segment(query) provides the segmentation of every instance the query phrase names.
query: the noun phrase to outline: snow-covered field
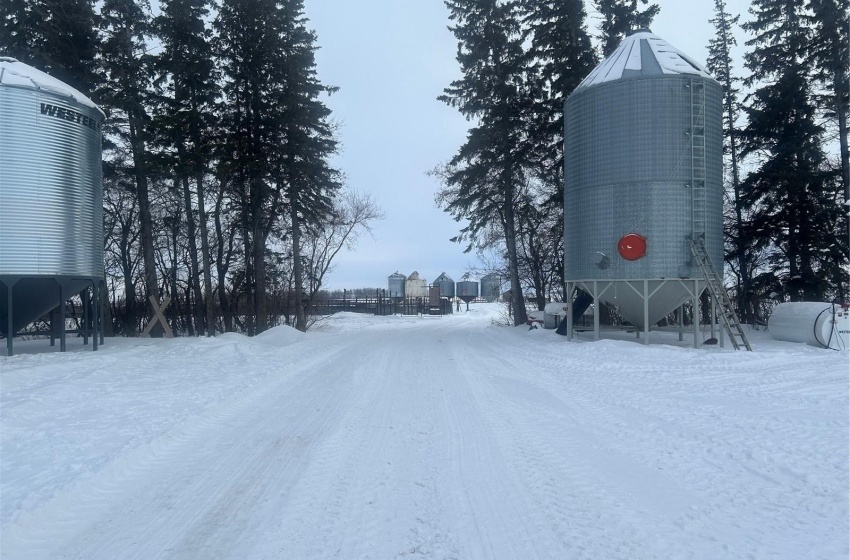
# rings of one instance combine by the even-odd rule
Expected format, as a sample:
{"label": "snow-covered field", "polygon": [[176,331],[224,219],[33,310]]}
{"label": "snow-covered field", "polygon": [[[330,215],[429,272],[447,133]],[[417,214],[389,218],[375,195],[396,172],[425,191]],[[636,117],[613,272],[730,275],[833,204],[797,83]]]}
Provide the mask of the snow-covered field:
{"label": "snow-covered field", "polygon": [[764,332],[752,333],[754,353],[709,348],[696,350],[666,334],[647,348],[630,338],[569,342],[550,331],[495,326],[499,306],[474,304],[470,312],[441,318],[334,315],[305,335],[281,326],[253,339],[230,334],[211,339],[109,339],[100,351],[49,352],[44,340],[17,344],[20,355],[0,358],[0,547],[1,559],[391,559],[395,558],[516,559],[846,559],[848,555],[848,354],[771,340]]}

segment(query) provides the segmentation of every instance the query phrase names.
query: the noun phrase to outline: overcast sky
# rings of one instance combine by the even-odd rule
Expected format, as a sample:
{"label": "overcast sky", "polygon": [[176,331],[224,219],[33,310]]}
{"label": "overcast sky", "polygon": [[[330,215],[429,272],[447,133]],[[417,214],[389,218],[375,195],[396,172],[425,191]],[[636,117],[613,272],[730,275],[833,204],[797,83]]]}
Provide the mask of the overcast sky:
{"label": "overcast sky", "polygon": [[[415,270],[430,283],[443,271],[457,282],[466,270],[480,265],[474,253],[463,254],[463,246],[448,241],[463,227],[435,205],[434,198],[440,184],[425,173],[450,159],[464,142],[469,123],[455,110],[435,99],[460,73],[455,57],[458,42],[448,30],[448,10],[441,0],[359,0],[355,2],[331,2],[327,0],[306,0],[306,12],[312,28],[317,32],[320,49],[317,55],[319,78],[326,84],[341,87],[327,102],[341,125],[342,151],[334,163],[346,174],[349,187],[371,194],[387,215],[385,219],[374,223],[373,237],[362,237],[355,252],[342,253],[325,288],[333,289],[370,287],[386,289],[388,276],[397,271],[409,275]],[[662,9],[651,27],[653,32],[704,65],[708,43],[715,31],[709,21],[713,16],[714,0],[656,0]],[[747,20],[748,0],[727,0],[727,11]],[[739,37],[734,67],[741,72],[744,37]],[[589,6],[589,30],[596,36],[598,20]]]}

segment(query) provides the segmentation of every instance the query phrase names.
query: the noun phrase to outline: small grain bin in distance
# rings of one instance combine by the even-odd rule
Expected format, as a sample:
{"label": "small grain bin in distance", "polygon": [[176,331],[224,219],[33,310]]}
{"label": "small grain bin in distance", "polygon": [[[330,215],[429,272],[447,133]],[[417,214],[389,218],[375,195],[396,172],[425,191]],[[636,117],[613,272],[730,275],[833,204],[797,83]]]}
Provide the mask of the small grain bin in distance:
{"label": "small grain bin in distance", "polygon": [[456,283],[456,296],[468,304],[473,300],[477,298],[479,294],[479,285],[477,281],[464,280]]}
{"label": "small grain bin in distance", "polygon": [[434,281],[434,285],[440,288],[441,297],[451,298],[455,296],[455,282],[444,272]]}
{"label": "small grain bin in distance", "polygon": [[706,285],[691,256],[690,239],[704,239],[706,250],[722,278],[723,254],[722,210],[722,89],[699,64],[646,29],[628,36],[619,47],[590,73],[565,102],[565,277],[569,294],[577,287],[617,309],[620,315],[648,334],[649,327],[690,299],[695,301]]}
{"label": "small grain bin in distance", "polygon": [[837,304],[814,302],[786,302],[778,305],[774,308],[768,320],[768,330],[775,340],[803,343],[820,348],[829,348],[835,350],[850,350],[850,310]]}
{"label": "small grain bin in distance", "polygon": [[502,283],[499,275],[495,273],[490,273],[481,278],[480,285],[481,296],[488,302],[494,302],[500,297]]}
{"label": "small grain bin in distance", "polygon": [[405,282],[405,297],[428,297],[427,281],[423,278],[421,278],[418,272],[414,271],[410,276],[408,276]]}
{"label": "small grain bin in distance", "polygon": [[403,274],[396,272],[388,277],[388,297],[400,299],[405,296],[405,285],[407,277]]}
{"label": "small grain bin in distance", "polygon": [[[6,337],[10,355],[13,334],[58,306],[67,298],[91,287],[96,300],[104,279],[102,197],[101,130],[104,114],[88,97],[45,73],[11,58],[2,57],[0,63],[0,330]],[[64,327],[60,336],[64,345]]]}

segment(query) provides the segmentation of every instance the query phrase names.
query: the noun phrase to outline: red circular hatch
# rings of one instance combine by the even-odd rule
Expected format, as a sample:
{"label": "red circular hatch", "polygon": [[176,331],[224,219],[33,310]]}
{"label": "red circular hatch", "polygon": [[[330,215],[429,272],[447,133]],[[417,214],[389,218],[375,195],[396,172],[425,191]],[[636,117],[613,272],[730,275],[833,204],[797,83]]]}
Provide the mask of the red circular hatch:
{"label": "red circular hatch", "polygon": [[646,238],[636,233],[629,233],[622,237],[618,243],[618,253],[625,259],[631,261],[638,260],[646,255]]}

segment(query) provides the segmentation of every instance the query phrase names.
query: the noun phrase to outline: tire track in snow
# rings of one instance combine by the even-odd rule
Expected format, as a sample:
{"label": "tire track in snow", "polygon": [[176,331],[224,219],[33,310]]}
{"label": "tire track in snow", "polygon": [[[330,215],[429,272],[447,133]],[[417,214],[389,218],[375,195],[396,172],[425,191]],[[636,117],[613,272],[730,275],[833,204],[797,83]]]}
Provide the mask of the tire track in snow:
{"label": "tire track in snow", "polygon": [[542,514],[522,491],[516,465],[504,451],[500,435],[489,418],[488,409],[499,406],[498,402],[481,398],[478,375],[481,356],[468,354],[466,349],[477,344],[477,338],[491,336],[491,329],[453,332],[451,351],[455,366],[445,377],[446,389],[443,395],[443,415],[449,419],[449,454],[447,469],[440,474],[444,477],[441,486],[462,490],[449,498],[451,505],[450,513],[459,533],[477,535],[474,541],[462,543],[459,558],[557,558],[557,551],[545,531],[541,532],[538,521]]}
{"label": "tire track in snow", "polygon": [[[267,558],[337,558],[347,544],[339,541],[345,537],[346,531],[352,529],[346,505],[353,487],[362,472],[363,457],[368,452],[359,433],[369,415],[370,402],[378,402],[373,378],[368,370],[381,368],[380,354],[355,344],[359,351],[347,364],[356,380],[356,391],[350,392],[346,410],[333,431],[317,445],[307,471],[291,488],[287,508],[277,515],[274,526],[254,550],[254,555]],[[376,434],[386,430],[386,426],[374,426]],[[372,444],[379,445],[383,437],[371,439]]]}
{"label": "tire track in snow", "polygon": [[[301,377],[294,384],[291,375],[268,379],[246,393],[191,419],[161,436],[119,457],[90,479],[77,482],[59,492],[44,506],[34,511],[23,513],[14,524],[4,527],[3,550],[27,550],[26,558],[49,558],[63,548],[63,557],[76,558],[155,558],[164,551],[146,549],[145,541],[139,538],[147,533],[158,535],[152,542],[163,542],[163,530],[173,533],[173,540],[179,540],[199,514],[194,508],[209,509],[222,497],[219,474],[233,467],[231,461],[237,460],[236,471],[244,474],[255,451],[245,444],[248,440],[237,441],[228,454],[218,457],[220,432],[241,419],[262,420],[255,417],[272,407],[279,394],[287,391],[301,399],[313,393],[303,404],[309,406],[336,398],[338,405],[345,400],[334,385],[318,384],[311,378],[317,370],[345,351],[345,347],[338,347],[297,364]],[[295,422],[288,427],[289,437],[298,437],[299,431],[311,434],[320,433],[335,419],[333,415],[322,416],[305,413],[301,422]],[[188,488],[207,491],[199,505],[197,496],[186,495],[186,482],[199,480]],[[135,527],[135,520],[145,520],[151,525],[145,527]],[[292,415],[283,415],[283,420],[295,420]]]}
{"label": "tire track in snow", "polygon": [[[548,538],[551,557],[591,558],[601,547],[618,557],[634,556],[635,550],[630,543],[637,539],[648,539],[649,535],[642,535],[629,520],[637,518],[642,513],[610,491],[605,465],[593,443],[597,441],[592,432],[587,432],[574,422],[569,422],[570,415],[567,406],[553,413],[546,403],[556,399],[550,395],[544,401],[537,392],[530,401],[517,390],[512,395],[496,385],[493,379],[484,379],[476,389],[491,406],[487,408],[496,431],[496,440],[503,442],[502,449],[520,477],[526,493],[542,511],[536,514],[540,538]],[[485,362],[493,362],[498,371],[518,371],[529,366],[523,355],[506,358],[498,350],[498,342],[481,341],[493,351],[481,353]]]}
{"label": "tire track in snow", "polygon": [[[823,444],[791,436],[787,448],[777,456],[803,458],[806,464],[797,472],[814,474],[814,488],[774,461],[776,451],[777,429],[801,436],[821,431],[796,418],[775,422],[775,413],[762,415],[756,400],[754,412],[733,406],[743,388],[750,400],[771,391],[769,385],[750,391],[740,381],[752,379],[751,385],[765,385],[764,381],[743,362],[730,386],[739,390],[731,404],[713,402],[703,408],[676,398],[699,386],[714,393],[717,385],[704,364],[670,364],[665,372],[665,363],[676,358],[669,352],[642,375],[640,365],[618,371],[603,357],[574,356],[575,345],[565,345],[560,368],[552,360],[554,352],[540,351],[548,359],[540,360],[532,342],[524,355],[501,361],[501,370],[514,359],[532,373],[523,376],[519,367],[517,377],[558,395],[570,407],[551,406],[532,393],[530,400],[542,405],[538,416],[551,418],[529,436],[551,429],[584,432],[585,462],[596,463],[599,475],[606,475],[621,502],[618,509],[636,509],[626,519],[652,519],[664,538],[646,544],[653,554],[687,554],[699,549],[704,556],[737,558],[774,556],[784,548],[772,536],[791,528],[801,536],[789,542],[841,542],[836,530],[825,520],[846,517],[846,504],[839,504],[841,492],[836,493],[836,504],[807,516],[800,513],[807,503],[819,503],[817,480],[835,480],[834,473],[825,473],[823,465],[834,465],[837,457],[824,450],[802,453],[800,449]],[[703,353],[690,356],[691,361],[718,359]],[[531,417],[533,409],[516,408],[519,417]],[[755,523],[745,531],[740,523],[741,515]],[[619,476],[605,464],[620,464],[623,471]],[[798,547],[800,556],[811,554],[812,548]],[[670,382],[678,387],[672,390],[658,385]],[[720,356],[721,360],[734,360],[738,355]],[[729,543],[739,543],[736,551],[728,548]],[[823,459],[821,464],[813,464],[811,457]],[[765,402],[778,403],[772,394]],[[587,345],[577,354],[587,354]],[[498,356],[495,345],[490,356]],[[598,460],[610,454],[610,461]],[[600,456],[599,446],[607,447]]]}
{"label": "tire track in snow", "polygon": [[[688,361],[675,362],[675,354],[660,355],[651,367],[631,367],[612,373],[610,369],[595,382],[592,375],[574,377],[574,402],[582,411],[580,418],[599,412],[587,403],[605,404],[598,423],[609,430],[604,440],[614,444],[616,449],[645,465],[663,470],[669,479],[689,488],[691,507],[675,522],[692,547],[704,547],[705,554],[729,557],[770,556],[780,550],[769,535],[794,529],[803,541],[811,539],[811,535],[823,534],[822,542],[836,542],[836,534],[823,519],[839,517],[846,508],[837,495],[833,509],[806,516],[799,515],[808,502],[823,502],[814,494],[820,491],[805,479],[835,479],[834,473],[826,472],[847,445],[837,436],[831,446],[822,440],[812,441],[809,435],[822,431],[823,419],[805,419],[788,413],[788,406],[813,410],[812,403],[801,403],[799,393],[786,400],[777,397],[767,377],[751,369],[752,356],[688,351]],[[782,385],[795,376],[799,378],[798,366],[785,360],[785,369],[772,370],[770,377]],[[723,548],[723,542],[745,541],[747,545],[733,552]],[[737,520],[743,515],[755,524],[744,534]],[[846,434],[846,420],[825,423]],[[795,457],[795,463],[782,464],[788,457]],[[804,547],[799,550],[802,555],[810,554]]]}
{"label": "tire track in snow", "polygon": [[[352,368],[362,380],[362,392],[339,425],[339,429],[322,444],[310,469],[293,490],[292,513],[283,516],[276,531],[266,539],[268,543],[254,551],[259,558],[390,558],[407,554],[428,554],[439,550],[439,557],[450,557],[454,547],[447,534],[432,524],[433,512],[437,507],[429,466],[432,456],[423,454],[434,450],[434,426],[439,420],[434,413],[432,380],[424,380],[417,364],[429,362],[418,344],[416,329],[396,334],[392,343],[373,350],[362,347]],[[315,542],[308,542],[308,537],[319,537]]]}

